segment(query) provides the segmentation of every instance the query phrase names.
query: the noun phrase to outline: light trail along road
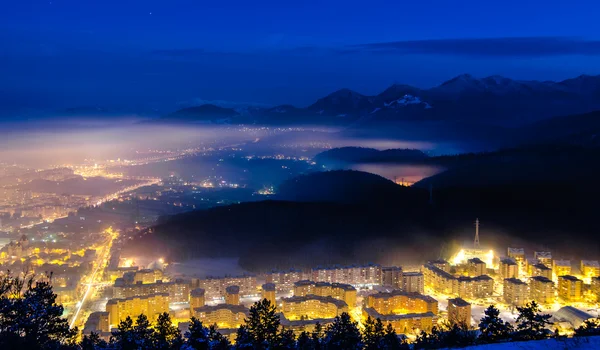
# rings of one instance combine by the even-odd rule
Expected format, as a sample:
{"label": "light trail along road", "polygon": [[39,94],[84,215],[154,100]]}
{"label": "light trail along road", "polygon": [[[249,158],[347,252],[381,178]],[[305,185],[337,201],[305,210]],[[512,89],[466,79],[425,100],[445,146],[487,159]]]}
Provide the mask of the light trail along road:
{"label": "light trail along road", "polygon": [[118,233],[109,228],[106,231],[108,238],[107,244],[102,246],[102,252],[98,256],[97,264],[86,285],[87,286],[82,298],[77,304],[76,310],[71,320],[70,327],[73,328],[77,323],[80,314],[89,296],[93,294],[94,290],[98,285],[96,282],[97,276],[102,276],[110,258],[110,253],[113,242],[118,237]]}

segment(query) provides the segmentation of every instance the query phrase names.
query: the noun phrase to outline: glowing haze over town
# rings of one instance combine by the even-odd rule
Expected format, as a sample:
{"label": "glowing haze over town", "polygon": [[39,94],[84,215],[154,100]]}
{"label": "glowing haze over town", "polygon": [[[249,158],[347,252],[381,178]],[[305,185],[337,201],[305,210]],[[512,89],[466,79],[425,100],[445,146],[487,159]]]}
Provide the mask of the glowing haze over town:
{"label": "glowing haze over town", "polygon": [[476,332],[486,309],[494,304],[503,320],[517,325],[520,309],[534,300],[553,322],[547,329],[570,338],[586,320],[597,318],[600,295],[600,223],[597,219],[600,199],[600,31],[587,23],[597,22],[598,3],[589,1],[585,11],[572,4],[534,5],[507,0],[501,5],[467,0],[461,10],[447,2],[229,1],[207,4],[203,1],[91,1],[56,0],[7,3],[0,15],[0,185],[0,266],[3,273],[49,281],[71,329],[77,327],[78,339],[94,333],[108,342],[123,320],[145,314],[152,324],[165,312],[184,335],[192,317],[215,327],[234,345],[256,302],[266,299],[274,306],[283,327],[296,335],[333,324],[344,313],[363,331],[368,319],[379,319],[407,344],[417,344],[419,335],[454,324]]}

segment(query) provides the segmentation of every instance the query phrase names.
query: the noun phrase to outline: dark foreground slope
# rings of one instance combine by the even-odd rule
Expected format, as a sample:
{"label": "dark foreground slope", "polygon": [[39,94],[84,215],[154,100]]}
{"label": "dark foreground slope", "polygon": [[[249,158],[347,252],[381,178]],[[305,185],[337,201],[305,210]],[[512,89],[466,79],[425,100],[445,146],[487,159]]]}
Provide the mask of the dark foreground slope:
{"label": "dark foreground slope", "polygon": [[375,237],[382,239],[392,239],[396,236],[408,238],[407,232],[411,229],[411,222],[401,217],[363,205],[330,203],[301,203],[278,201],[263,201],[265,202],[247,203],[195,212],[174,217],[154,228],[152,233],[135,243],[157,248],[163,251],[167,248],[170,257],[180,258],[229,256],[241,258],[241,264],[246,268],[254,270],[281,267],[361,261],[371,261],[377,257],[362,249]]}
{"label": "dark foreground slope", "polygon": [[[517,183],[474,187],[460,186],[433,189],[433,203],[429,205],[428,190],[412,188],[389,193],[376,192],[352,202],[345,195],[340,202],[332,202],[328,194],[323,198],[330,202],[305,202],[271,201],[248,203],[193,212],[169,218],[132,243],[139,251],[167,254],[176,260],[197,257],[239,256],[243,267],[256,271],[294,266],[312,266],[320,264],[375,262],[383,264],[415,262],[442,256],[447,258],[458,245],[473,239],[473,220],[478,217],[482,222],[482,243],[502,251],[509,245],[522,246],[529,249],[554,249],[555,255],[576,260],[583,257],[596,258],[600,255],[600,242],[597,238],[600,223],[594,219],[597,214],[600,191],[587,189],[579,183],[521,184]],[[348,184],[346,189],[350,194],[357,185]],[[344,172],[334,172],[330,175],[341,174],[344,178]],[[304,191],[306,187],[300,186],[297,190]],[[316,199],[314,192],[310,199]],[[315,184],[318,193],[319,185]]]}

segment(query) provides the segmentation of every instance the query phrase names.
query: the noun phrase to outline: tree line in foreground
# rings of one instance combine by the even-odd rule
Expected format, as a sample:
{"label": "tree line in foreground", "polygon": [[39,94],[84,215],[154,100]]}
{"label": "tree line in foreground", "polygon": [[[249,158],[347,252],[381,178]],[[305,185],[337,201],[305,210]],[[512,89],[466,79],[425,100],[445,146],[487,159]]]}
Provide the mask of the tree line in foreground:
{"label": "tree line in foreground", "polygon": [[[500,311],[492,305],[486,309],[477,329],[471,329],[465,325],[445,325],[433,327],[431,331],[418,333],[414,342],[409,344],[398,336],[390,324],[385,325],[380,319],[367,319],[361,327],[346,313],[336,317],[332,323],[324,327],[318,323],[312,331],[305,331],[296,336],[292,330],[282,327],[275,306],[265,299],[256,303],[250,308],[248,317],[235,336],[235,345],[219,332],[215,325],[204,325],[199,319],[191,318],[188,330],[183,335],[173,323],[168,313],[161,314],[153,323],[144,314],[140,315],[134,320],[128,316],[113,330],[109,341],[102,340],[98,334],[93,333],[78,340],[79,330],[69,328],[67,320],[62,317],[64,308],[56,302],[56,296],[49,281],[26,280],[5,275],[0,280],[0,349],[75,349],[89,350],[104,349],[127,350],[163,349],[168,350],[284,349],[322,350],[363,349],[432,349],[514,341],[540,340],[559,335],[557,331],[549,331],[551,315],[541,314],[539,307],[534,301],[518,309],[519,314],[515,326],[499,318]],[[575,332],[575,336],[585,336],[600,335],[600,319],[586,320]]]}

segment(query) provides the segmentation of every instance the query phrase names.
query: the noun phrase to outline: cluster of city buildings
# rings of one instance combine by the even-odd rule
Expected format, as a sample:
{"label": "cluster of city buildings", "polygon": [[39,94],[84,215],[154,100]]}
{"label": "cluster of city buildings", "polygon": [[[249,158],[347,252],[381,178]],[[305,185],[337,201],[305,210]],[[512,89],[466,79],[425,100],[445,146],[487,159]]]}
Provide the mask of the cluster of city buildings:
{"label": "cluster of city buildings", "polygon": [[523,248],[508,248],[506,256],[498,259],[497,268],[489,267],[480,259],[476,257],[470,259],[462,266],[450,266],[446,261],[432,261],[423,266],[426,287],[430,288],[437,293],[473,300],[484,299],[501,295],[504,303],[514,306],[521,306],[532,300],[544,305],[549,305],[558,301],[564,304],[582,302],[586,301],[586,294],[589,300],[594,300],[599,296],[593,282],[600,274],[598,267],[598,261],[582,260],[579,267],[579,274],[575,275],[570,260],[553,260],[551,252],[534,252],[533,258],[527,259]]}
{"label": "cluster of city buildings", "polygon": [[[522,249],[508,248],[506,257],[498,258],[495,266],[489,266],[483,259],[473,256],[460,265],[454,265],[444,260],[431,261],[423,265],[419,271],[405,271],[399,266],[384,267],[372,264],[361,266],[317,268],[302,270],[273,271],[259,276],[249,275],[169,280],[160,269],[139,269],[135,267],[113,267],[106,270],[114,282],[112,287],[113,297],[107,302],[105,311],[92,313],[85,327],[86,332],[95,331],[105,334],[127,316],[134,316],[142,312],[152,318],[163,312],[177,313],[176,320],[184,322],[185,318],[196,317],[205,324],[216,324],[222,333],[233,337],[237,328],[244,323],[249,313],[249,305],[260,299],[268,299],[276,308],[283,325],[297,333],[313,330],[316,324],[327,325],[343,312],[349,312],[356,320],[363,321],[368,317],[381,319],[385,324],[391,324],[398,333],[412,333],[419,330],[428,331],[443,318],[454,324],[472,325],[471,304],[503,303],[512,307],[521,306],[533,299],[544,306],[558,301],[564,304],[584,302],[587,295],[599,298],[600,278],[595,261],[582,261],[578,269],[586,275],[575,276],[571,264],[564,260],[553,260],[548,252],[536,252],[533,259],[527,259]],[[182,311],[174,312],[174,304],[189,305]],[[445,307],[440,308],[440,301]]]}
{"label": "cluster of city buildings", "polygon": [[122,259],[113,258],[106,270],[106,279],[112,280],[112,297],[106,304],[105,310],[90,314],[83,332],[95,331],[105,335],[128,315],[134,317],[143,312],[152,319],[167,311],[181,324],[191,317],[195,317],[207,325],[215,324],[223,334],[234,337],[236,329],[245,322],[249,314],[249,307],[258,300],[267,299],[274,305],[283,325],[297,333],[313,330],[317,323],[325,326],[346,311],[357,321],[363,322],[368,318],[380,318],[384,324],[390,324],[398,333],[415,334],[422,330],[429,331],[443,319],[455,324],[471,326],[473,322],[472,305],[496,304],[502,307],[515,308],[533,300],[544,306],[553,306],[557,303],[571,308],[560,311],[566,315],[582,315],[576,307],[598,302],[600,295],[600,273],[597,261],[583,260],[576,266],[566,259],[553,259],[551,252],[535,252],[529,259],[522,248],[508,248],[505,256],[491,259],[489,252],[477,248],[463,251],[461,259],[450,262],[441,259],[430,261],[413,271],[404,271],[402,267],[376,265],[319,267],[303,270],[274,271],[260,275],[250,275],[181,279],[171,279],[159,268],[140,269],[134,266],[123,266]]}
{"label": "cluster of city buildings", "polygon": [[40,219],[49,220],[65,216],[81,207],[91,205],[94,199],[88,195],[57,192],[49,184],[75,179],[79,177],[70,169],[63,167],[41,170],[36,170],[20,168],[16,168],[4,176],[0,185],[0,230],[10,230],[15,229],[26,223],[40,221]]}
{"label": "cluster of city buildings", "polygon": [[95,246],[105,243],[102,236],[92,236],[74,237],[58,234],[48,236],[48,239],[35,239],[23,234],[20,238],[11,241],[0,249],[0,263],[4,271],[15,271],[42,279],[49,280],[52,284],[59,303],[66,305],[76,302],[82,291],[82,280],[92,269],[97,256]]}

